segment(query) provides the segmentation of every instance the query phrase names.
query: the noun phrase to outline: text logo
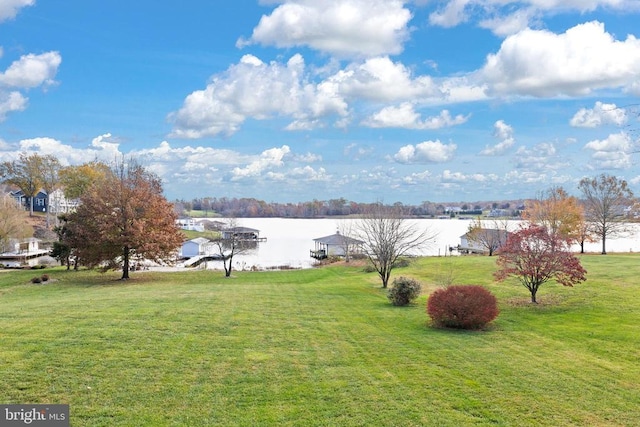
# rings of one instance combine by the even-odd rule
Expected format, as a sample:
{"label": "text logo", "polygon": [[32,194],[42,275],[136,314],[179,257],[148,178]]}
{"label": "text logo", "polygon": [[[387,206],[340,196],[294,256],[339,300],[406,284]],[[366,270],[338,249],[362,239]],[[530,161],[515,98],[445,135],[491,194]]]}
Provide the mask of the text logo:
{"label": "text logo", "polygon": [[30,426],[41,427],[69,427],[69,405],[57,404],[48,405],[44,404],[31,405],[27,404],[8,404],[4,405],[0,405],[0,427]]}

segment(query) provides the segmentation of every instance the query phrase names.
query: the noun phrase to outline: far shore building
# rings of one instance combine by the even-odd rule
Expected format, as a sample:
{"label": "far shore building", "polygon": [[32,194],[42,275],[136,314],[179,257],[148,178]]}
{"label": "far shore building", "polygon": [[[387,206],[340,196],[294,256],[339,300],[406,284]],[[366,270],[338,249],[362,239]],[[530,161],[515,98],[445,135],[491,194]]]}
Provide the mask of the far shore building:
{"label": "far shore building", "polygon": [[204,232],[205,228],[204,224],[192,218],[180,218],[176,220],[176,225],[183,230],[191,231]]}

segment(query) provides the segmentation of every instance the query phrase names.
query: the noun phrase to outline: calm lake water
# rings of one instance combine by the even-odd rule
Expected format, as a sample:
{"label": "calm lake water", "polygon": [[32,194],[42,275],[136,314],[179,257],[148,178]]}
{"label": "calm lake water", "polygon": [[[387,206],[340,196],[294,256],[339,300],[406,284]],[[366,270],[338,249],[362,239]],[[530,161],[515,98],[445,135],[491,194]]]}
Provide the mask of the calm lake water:
{"label": "calm lake water", "polygon": [[[245,218],[237,220],[238,225],[258,229],[261,237],[266,237],[268,241],[259,243],[257,249],[235,257],[233,268],[239,270],[255,267],[263,269],[284,266],[295,268],[311,268],[316,260],[310,257],[310,250],[315,248],[314,239],[334,234],[342,222],[355,220],[327,219]],[[415,255],[426,256],[449,256],[448,246],[457,246],[460,242],[460,237],[467,232],[471,220],[447,219],[421,219],[412,221],[416,226],[429,231],[436,236],[430,246]],[[631,233],[624,237],[607,240],[607,252],[640,252],[640,227],[633,223]],[[585,251],[599,253],[601,249],[601,242],[585,244]],[[222,262],[215,261],[207,263],[207,268],[222,269]],[[519,226],[520,221],[509,221],[509,229],[514,230]],[[487,221],[485,226],[492,227],[494,221]],[[575,246],[575,251],[579,251],[579,247]]]}

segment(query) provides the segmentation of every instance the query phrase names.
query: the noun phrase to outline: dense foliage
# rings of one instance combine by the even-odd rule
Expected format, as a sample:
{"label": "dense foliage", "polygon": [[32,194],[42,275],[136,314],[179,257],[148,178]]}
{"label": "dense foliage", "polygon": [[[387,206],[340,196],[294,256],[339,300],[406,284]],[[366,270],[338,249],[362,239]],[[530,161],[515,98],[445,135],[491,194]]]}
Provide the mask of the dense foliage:
{"label": "dense foliage", "polygon": [[481,329],[498,316],[499,312],[496,297],[483,287],[474,285],[462,286],[455,285],[436,290],[430,295],[427,305],[427,312],[435,326],[462,329]]}
{"label": "dense foliage", "polygon": [[414,279],[403,277],[394,279],[392,286],[388,291],[387,294],[388,299],[396,306],[404,306],[411,303],[420,296],[422,287],[418,281]]}
{"label": "dense foliage", "polygon": [[176,217],[171,204],[163,197],[160,179],[137,164],[116,166],[104,179],[96,180],[81,197],[81,203],[77,210],[67,216],[66,228],[62,234],[63,241],[71,250],[80,263],[91,267],[99,265],[122,268],[122,279],[128,279],[131,262],[136,259],[147,259],[159,262],[170,260],[175,255],[184,238],[175,223]]}
{"label": "dense foliage", "polygon": [[543,226],[547,228],[551,234],[558,234],[563,237],[574,240],[579,240],[584,229],[584,209],[579,200],[575,197],[570,195],[561,187],[554,187],[541,194],[539,198],[527,202],[526,208],[522,213],[523,218],[535,224]]}
{"label": "dense foliage", "polygon": [[497,263],[499,268],[495,273],[495,279],[504,280],[512,276],[517,278],[521,284],[530,291],[532,303],[536,303],[536,295],[541,285],[552,279],[565,286],[572,286],[586,280],[586,271],[582,266],[580,262],[570,251],[570,241],[557,234],[552,234],[545,226],[529,225],[512,234],[511,234],[501,249]]}

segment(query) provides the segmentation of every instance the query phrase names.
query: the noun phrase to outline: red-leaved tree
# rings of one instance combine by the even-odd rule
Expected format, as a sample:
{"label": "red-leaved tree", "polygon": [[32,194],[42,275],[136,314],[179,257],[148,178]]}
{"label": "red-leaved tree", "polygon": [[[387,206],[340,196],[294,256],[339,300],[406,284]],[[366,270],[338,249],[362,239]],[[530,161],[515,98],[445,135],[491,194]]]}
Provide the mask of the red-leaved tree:
{"label": "red-leaved tree", "polygon": [[90,267],[100,266],[118,268],[122,268],[122,280],[128,279],[132,260],[150,260],[158,262],[170,262],[175,256],[184,238],[183,234],[176,224],[177,215],[174,213],[173,206],[163,195],[161,181],[157,176],[132,160],[128,164],[122,163],[117,164],[100,179],[91,184],[80,198],[81,203],[77,210],[67,216],[66,232],[62,237],[62,241],[83,265]]}
{"label": "red-leaved tree", "polygon": [[570,252],[570,242],[557,234],[551,234],[545,227],[531,224],[510,235],[500,251],[497,263],[499,268],[494,274],[495,278],[502,281],[512,276],[517,278],[523,286],[530,291],[532,303],[537,303],[536,295],[541,285],[552,279],[565,286],[572,286],[586,280],[586,272],[577,257]]}

